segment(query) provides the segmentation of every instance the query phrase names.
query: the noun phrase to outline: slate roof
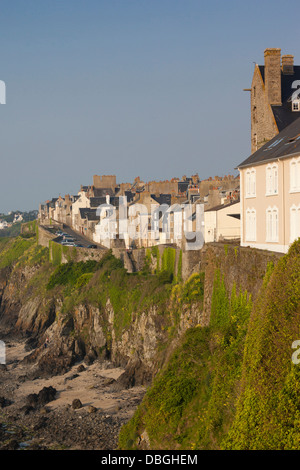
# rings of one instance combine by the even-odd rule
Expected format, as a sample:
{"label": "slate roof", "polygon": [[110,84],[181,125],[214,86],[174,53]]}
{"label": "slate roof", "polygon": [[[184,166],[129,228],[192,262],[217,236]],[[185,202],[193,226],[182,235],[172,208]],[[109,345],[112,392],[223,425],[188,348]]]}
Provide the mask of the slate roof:
{"label": "slate roof", "polygon": [[[91,208],[97,208],[99,205],[106,204],[106,196],[102,196],[104,197],[91,197],[90,200],[90,204]],[[120,201],[119,197],[113,196],[115,197],[110,197],[110,201],[109,204],[114,206],[117,207],[119,206],[119,201]]]}
{"label": "slate roof", "polygon": [[269,161],[273,161],[279,158],[284,158],[296,154],[300,154],[300,118],[298,114],[298,119],[293,122],[273,138],[251,155],[238,166],[238,168],[241,168],[255,165]]}
{"label": "slate roof", "polygon": [[170,206],[171,204],[171,194],[161,194],[158,196],[154,194],[151,194],[151,198],[153,199],[160,204],[166,204]]}
{"label": "slate roof", "polygon": [[187,191],[189,184],[189,182],[187,181],[179,181],[178,184],[178,188],[179,192],[184,193]]}
{"label": "slate roof", "polygon": [[97,215],[96,210],[92,210],[94,211],[88,212],[86,213],[86,217],[88,221],[99,221],[100,217],[98,216]]}
{"label": "slate roof", "polygon": [[[294,74],[289,75],[281,73],[281,84],[282,102],[282,106],[271,106],[278,129],[279,133],[280,132],[299,117],[299,113],[292,111],[292,107],[290,99],[296,88],[292,88],[293,81],[300,80],[300,66],[294,66]],[[262,76],[264,82],[264,66],[259,66],[259,69]]]}
{"label": "slate roof", "polygon": [[240,202],[240,200],[237,200],[231,203],[225,204],[221,204],[206,210],[205,211],[205,212],[218,211],[232,206]]}
{"label": "slate roof", "polygon": [[88,218],[88,220],[99,220],[99,216],[97,219],[89,218],[96,216],[96,209],[86,208],[80,208],[79,210],[81,219]]}

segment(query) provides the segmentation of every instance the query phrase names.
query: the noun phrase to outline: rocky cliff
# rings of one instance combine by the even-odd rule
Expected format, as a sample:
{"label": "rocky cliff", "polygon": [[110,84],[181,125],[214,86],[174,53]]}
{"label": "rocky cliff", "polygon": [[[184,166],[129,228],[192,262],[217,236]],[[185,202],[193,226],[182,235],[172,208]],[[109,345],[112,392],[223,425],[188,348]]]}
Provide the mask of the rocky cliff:
{"label": "rocky cliff", "polygon": [[[119,388],[154,384],[149,389],[151,403],[155,403],[155,395],[165,386],[163,377],[161,383],[157,381],[165,369],[171,366],[170,373],[177,375],[181,382],[171,381],[160,398],[167,395],[169,386],[177,388],[180,392],[176,399],[166,405],[171,414],[180,415],[184,402],[187,407],[195,390],[194,375],[190,376],[186,364],[175,360],[177,348],[186,348],[182,356],[194,365],[199,359],[191,345],[207,344],[209,353],[218,350],[219,342],[224,340],[224,331],[218,329],[218,319],[212,333],[206,336],[213,317],[218,318],[224,309],[225,329],[233,329],[232,342],[237,345],[233,352],[239,363],[241,338],[237,332],[244,331],[244,321],[250,307],[258,298],[265,274],[270,267],[279,263],[280,255],[228,245],[208,245],[192,259],[193,255],[189,253],[189,263],[169,248],[158,255],[158,250],[153,250],[146,255],[143,269],[137,273],[128,273],[120,260],[108,251],[102,259],[67,263],[57,266],[50,263],[48,249],[38,245],[34,233],[12,240],[2,242],[0,246],[0,320],[1,334],[17,334],[27,338],[28,354],[23,361],[36,365],[31,378],[61,374],[83,358],[89,364],[96,359],[109,360],[115,365],[126,369],[114,386]],[[123,433],[122,446],[126,448],[137,445],[151,447],[153,436],[160,437],[158,424],[135,419],[135,425]],[[174,420],[170,432],[180,436],[179,440],[169,438],[169,445],[175,448],[180,447],[179,441],[186,443],[190,437],[183,439],[181,429],[183,424]],[[209,387],[212,371],[206,370],[205,376],[199,375]],[[206,350],[202,360],[206,367],[211,360]],[[235,320],[228,326],[225,319],[230,311]],[[188,264],[193,267],[188,276]],[[230,388],[225,393],[232,394],[234,390]],[[182,264],[186,274],[181,275]],[[219,380],[222,374],[217,367]]]}

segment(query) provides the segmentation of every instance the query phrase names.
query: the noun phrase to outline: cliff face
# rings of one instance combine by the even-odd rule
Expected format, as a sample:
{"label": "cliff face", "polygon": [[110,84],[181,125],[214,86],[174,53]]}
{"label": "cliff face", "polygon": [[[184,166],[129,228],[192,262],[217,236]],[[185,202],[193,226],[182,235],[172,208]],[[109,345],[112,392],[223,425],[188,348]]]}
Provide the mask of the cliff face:
{"label": "cliff face", "polygon": [[[134,369],[140,368],[139,381],[149,381],[165,361],[169,350],[186,330],[199,324],[203,326],[209,322],[213,284],[216,270],[220,270],[225,277],[227,289],[231,289],[234,284],[256,296],[268,263],[276,260],[276,255],[222,245],[205,247],[201,254],[194,253],[199,259],[198,270],[184,282],[180,282],[180,274],[178,270],[178,255],[174,254],[174,265],[172,269],[172,253],[170,249],[166,250],[166,257],[161,251],[160,258],[152,257],[152,272],[156,269],[156,276],[148,270],[143,274],[127,274],[120,261],[107,252],[103,260],[68,264],[57,267],[48,262],[48,250],[37,245],[34,237],[24,240],[20,239],[5,246],[0,255],[4,265],[0,271],[0,325],[8,327],[19,333],[30,337],[29,343],[36,347],[26,361],[37,361],[41,370],[46,373],[63,371],[77,360],[99,357],[111,360],[117,365]],[[42,348],[46,337],[50,340],[46,353]],[[17,250],[19,257],[13,256]],[[190,264],[196,266],[192,259]]]}
{"label": "cliff face", "polygon": [[[292,362],[293,342],[299,340],[300,312],[300,241],[294,243],[289,252],[275,263],[269,257],[263,280],[251,274],[254,268],[256,273],[261,273],[262,264],[251,265],[251,250],[248,263],[231,269],[250,274],[240,277],[239,287],[236,278],[230,278],[230,273],[226,274],[230,261],[226,252],[227,262],[210,263],[206,268],[213,271],[210,301],[210,319],[205,328],[192,328],[186,331],[167,363],[156,376],[133,418],[120,432],[120,449],[229,449],[233,450],[264,449],[299,449],[299,380],[300,374],[299,364]],[[252,260],[264,254],[253,251]]]}
{"label": "cliff face", "polygon": [[[186,304],[177,297],[180,293],[169,276],[163,277],[149,273],[133,275],[127,274],[120,261],[109,253],[104,256],[103,260],[77,263],[70,263],[57,267],[49,263],[47,250],[43,247],[42,256],[36,257],[41,250],[33,238],[19,258],[14,260],[0,270],[0,291],[1,295],[0,322],[1,328],[22,335],[28,336],[28,349],[33,348],[25,360],[36,365],[36,375],[61,373],[77,361],[83,359],[91,361],[97,357],[110,360],[117,366],[127,367],[129,384],[140,383],[149,383],[163,360],[161,351],[190,327],[197,324],[201,321],[203,299],[202,282],[197,274],[185,287]],[[10,252],[17,247],[12,243],[2,254],[2,259],[10,259]],[[49,339],[48,348],[44,348],[45,338]],[[191,303],[188,294],[192,292],[193,300]]]}
{"label": "cliff face", "polygon": [[[91,362],[96,358],[112,361],[115,365],[125,367],[125,373],[120,378],[123,387],[138,384],[152,385],[137,415],[121,435],[121,447],[126,448],[220,448],[221,436],[234,419],[236,399],[240,385],[245,336],[251,309],[259,297],[266,272],[279,261],[281,255],[226,245],[208,245],[199,253],[184,255],[174,254],[170,248],[160,254],[156,249],[146,255],[144,269],[138,273],[128,274],[120,261],[109,252],[101,259],[55,266],[50,263],[48,250],[37,245],[35,237],[24,239],[20,238],[0,246],[0,329],[26,336],[28,352],[25,361],[32,364],[32,377],[63,373],[79,359]],[[164,441],[165,429],[169,429],[168,442]],[[44,348],[46,337],[50,341]],[[179,269],[183,266],[184,277]],[[223,397],[218,399],[220,389]]]}

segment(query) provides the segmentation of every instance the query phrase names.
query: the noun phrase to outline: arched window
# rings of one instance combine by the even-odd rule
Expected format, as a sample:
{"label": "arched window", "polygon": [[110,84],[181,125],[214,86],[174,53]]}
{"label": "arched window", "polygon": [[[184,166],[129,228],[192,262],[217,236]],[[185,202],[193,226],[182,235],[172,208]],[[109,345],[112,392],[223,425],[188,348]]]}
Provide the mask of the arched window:
{"label": "arched window", "polygon": [[248,208],[246,211],[246,241],[256,241],[256,211],[257,210]]}
{"label": "arched window", "polygon": [[275,163],[271,164],[269,164],[266,169],[266,195],[274,195],[278,194],[278,165]]}
{"label": "arched window", "polygon": [[279,218],[278,211],[277,207],[272,207],[274,208],[269,207],[266,212],[266,241],[269,242],[278,242],[279,234]]}

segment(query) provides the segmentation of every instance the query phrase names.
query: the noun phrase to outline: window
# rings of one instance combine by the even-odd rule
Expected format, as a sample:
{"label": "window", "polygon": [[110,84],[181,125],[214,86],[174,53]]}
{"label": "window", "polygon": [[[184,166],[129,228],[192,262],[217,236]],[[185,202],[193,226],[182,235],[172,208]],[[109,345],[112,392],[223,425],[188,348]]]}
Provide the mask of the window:
{"label": "window", "polygon": [[290,165],[290,191],[292,192],[296,192],[300,191],[300,158],[291,160]]}
{"label": "window", "polygon": [[252,170],[247,170],[246,175],[246,197],[255,197],[256,195],[256,170],[254,169],[250,169]]}
{"label": "window", "polygon": [[300,100],[295,100],[293,101],[292,102],[292,111],[296,112],[299,111],[300,111]]}
{"label": "window", "polygon": [[278,242],[279,234],[279,224],[278,209],[275,207],[271,208],[269,207],[266,212],[266,241],[269,242]]}
{"label": "window", "polygon": [[256,210],[254,209],[249,209],[249,207],[246,211],[246,241],[256,241]]}
{"label": "window", "polygon": [[278,165],[274,163],[267,166],[266,171],[266,195],[274,195],[278,194]]}
{"label": "window", "polygon": [[297,205],[293,205],[290,209],[290,241],[291,243],[300,237],[300,205],[296,206]]}

